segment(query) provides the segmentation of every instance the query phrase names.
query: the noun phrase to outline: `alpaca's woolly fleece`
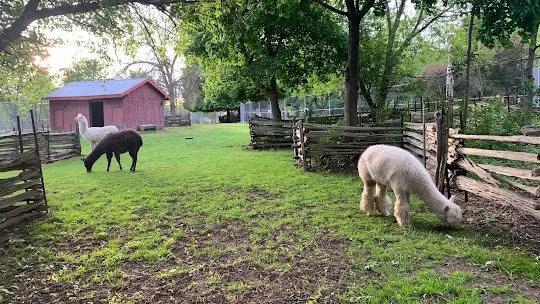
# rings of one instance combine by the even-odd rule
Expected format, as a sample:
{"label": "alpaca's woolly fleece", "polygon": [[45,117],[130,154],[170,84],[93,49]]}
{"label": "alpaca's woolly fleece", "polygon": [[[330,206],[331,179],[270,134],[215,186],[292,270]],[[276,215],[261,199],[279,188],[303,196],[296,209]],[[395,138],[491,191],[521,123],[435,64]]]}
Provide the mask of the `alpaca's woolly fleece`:
{"label": "alpaca's woolly fleece", "polygon": [[454,197],[448,199],[439,192],[430,175],[418,159],[406,150],[396,147],[385,145],[374,145],[366,149],[361,156],[358,163],[359,175],[364,184],[360,205],[361,210],[371,213],[377,211],[384,215],[389,215],[389,209],[391,205],[391,200],[386,194],[386,188],[391,187],[396,197],[396,203],[394,207],[394,215],[399,225],[409,225],[410,199],[411,194],[416,194],[439,219],[443,225],[454,225],[460,222],[462,218],[462,209],[454,203]]}
{"label": "alpaca's woolly fleece", "polygon": [[79,126],[79,130],[82,136],[91,143],[92,151],[100,141],[107,135],[111,133],[120,132],[116,126],[92,127],[88,127],[88,122],[85,116],[80,113],[79,112],[76,118],[75,116],[75,121],[77,121]]}

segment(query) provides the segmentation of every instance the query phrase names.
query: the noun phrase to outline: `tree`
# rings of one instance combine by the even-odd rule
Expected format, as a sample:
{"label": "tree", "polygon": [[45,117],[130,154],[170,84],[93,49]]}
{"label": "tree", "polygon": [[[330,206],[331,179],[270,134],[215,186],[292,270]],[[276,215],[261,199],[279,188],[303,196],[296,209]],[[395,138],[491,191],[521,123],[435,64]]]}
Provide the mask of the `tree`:
{"label": "tree", "polygon": [[337,7],[331,5],[323,0],[311,0],[328,10],[339,15],[347,17],[348,27],[348,46],[347,63],[344,74],[345,77],[344,103],[344,111],[345,121],[348,126],[354,126],[358,124],[358,113],[357,109],[358,93],[358,71],[359,53],[360,31],[360,23],[362,20],[375,5],[375,0],[366,0],[361,2],[358,0],[346,0],[340,1],[339,6],[344,6],[347,10],[342,10]]}
{"label": "tree", "polygon": [[[88,16],[88,24],[92,24],[96,26],[102,25],[109,29],[117,27],[114,23],[115,18],[125,17],[125,12],[121,8],[128,4],[137,3],[145,5],[152,5],[164,11],[166,4],[182,2],[189,2],[189,0],[180,0],[176,1],[172,0],[165,1],[159,0],[108,0],[78,1],[74,0],[58,1],[30,0],[26,1],[22,0],[14,0],[10,1],[1,1],[0,18],[0,52],[4,52],[13,42],[20,40],[25,40],[39,32],[36,28],[29,30],[29,26],[36,21],[51,22],[51,17],[57,17],[61,16],[85,13],[95,13]],[[110,18],[105,17],[97,12],[100,12],[110,15]],[[86,20],[80,20],[81,24],[86,23]]]}
{"label": "tree", "polygon": [[[249,100],[245,98],[263,93],[270,101],[274,121],[281,121],[281,113],[277,98],[287,90],[293,89],[306,83],[309,76],[315,73],[321,77],[338,69],[344,58],[344,34],[340,26],[332,16],[320,8],[311,6],[303,1],[253,1],[228,0],[219,2],[201,3],[192,12],[188,12],[182,17],[185,42],[185,51],[188,56],[197,58],[205,77],[205,99],[212,98],[207,89],[222,86],[235,88],[236,93],[232,94],[235,98],[230,102],[238,103]],[[215,96],[230,96],[231,94],[218,95]],[[243,84],[240,88],[235,82]]]}
{"label": "tree", "polygon": [[194,64],[189,65],[182,69],[182,75],[180,78],[180,86],[184,103],[185,108],[192,111],[200,107],[204,104],[204,100],[205,96],[203,90],[203,85],[204,83],[199,66],[195,62]]}
{"label": "tree", "polygon": [[[377,17],[366,18],[363,22],[360,42],[363,52],[362,59],[359,63],[360,75],[358,80],[361,94],[373,111],[380,116],[385,108],[390,87],[403,76],[395,73],[400,67],[400,63],[416,38],[432,24],[449,12],[449,8],[438,9],[427,1],[414,3],[405,0],[401,0],[396,3],[396,7],[391,7],[388,2],[384,3],[384,22]],[[408,4],[415,4],[414,12],[404,13]]]}
{"label": "tree", "polygon": [[146,59],[133,61],[125,66],[124,72],[133,67],[148,67],[146,75],[156,79],[158,84],[165,88],[170,97],[170,109],[171,115],[175,115],[180,92],[181,58],[176,49],[180,42],[180,38],[176,31],[176,24],[166,16],[158,11],[142,11],[135,5],[131,10],[134,18],[124,21],[125,27],[130,29],[129,34],[124,37],[116,38],[123,41],[124,51],[134,58],[139,50],[147,50]]}
{"label": "tree", "polygon": [[534,93],[533,86],[534,79],[532,74],[535,54],[540,45],[537,44],[538,32],[540,25],[540,1],[509,0],[505,1],[475,0],[471,0],[471,3],[478,8],[475,12],[476,16],[482,19],[479,31],[479,39],[488,46],[493,47],[497,41],[504,45],[511,46],[511,37],[515,33],[521,37],[523,41],[529,45],[526,67],[524,73],[527,80],[526,95],[526,107],[532,106],[532,101]]}
{"label": "tree", "polygon": [[76,81],[83,81],[98,80],[105,79],[107,75],[105,68],[105,65],[98,60],[94,59],[82,59],[81,61],[75,62],[71,68],[65,70],[64,75],[63,83],[65,84]]}

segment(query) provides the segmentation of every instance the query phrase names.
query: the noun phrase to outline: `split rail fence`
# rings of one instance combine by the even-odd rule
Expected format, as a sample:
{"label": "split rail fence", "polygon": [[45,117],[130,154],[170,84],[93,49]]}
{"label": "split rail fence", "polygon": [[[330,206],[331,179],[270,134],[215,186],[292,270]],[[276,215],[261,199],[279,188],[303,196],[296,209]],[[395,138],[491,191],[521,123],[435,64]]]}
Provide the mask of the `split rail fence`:
{"label": "split rail fence", "polygon": [[0,158],[0,230],[18,223],[26,219],[42,215],[47,212],[47,205],[39,152],[39,143],[36,131],[34,125],[33,141],[28,140],[24,140],[22,135],[9,137],[3,139],[3,143],[17,145],[18,149],[9,154],[3,154]]}
{"label": "split rail fence", "polygon": [[399,126],[381,126],[355,127],[337,126],[305,123],[300,121],[294,125],[293,142],[294,158],[300,162],[305,171],[312,166],[311,161],[313,155],[344,155],[355,156],[359,155],[371,145],[382,144],[401,146],[403,145],[403,127]]}
{"label": "split rail fence", "polygon": [[286,120],[279,122],[273,122],[272,120],[258,117],[249,118],[249,125],[251,141],[251,145],[253,149],[263,149],[270,148],[291,147],[293,143],[292,134],[293,136],[293,121]]}
{"label": "split rail fence", "polygon": [[180,113],[182,114],[166,116],[164,118],[164,123],[165,127],[184,126],[191,126],[191,117],[190,113]]}
{"label": "split rail fence", "polygon": [[[37,132],[35,136],[37,139],[39,149],[39,153],[41,158],[41,162],[46,163],[68,158],[82,154],[79,136],[77,132],[56,133],[44,132]],[[20,149],[19,140],[21,138],[23,146],[28,146],[33,144],[34,139],[34,133],[25,133],[19,136],[18,134],[0,136],[0,160],[11,155]]]}

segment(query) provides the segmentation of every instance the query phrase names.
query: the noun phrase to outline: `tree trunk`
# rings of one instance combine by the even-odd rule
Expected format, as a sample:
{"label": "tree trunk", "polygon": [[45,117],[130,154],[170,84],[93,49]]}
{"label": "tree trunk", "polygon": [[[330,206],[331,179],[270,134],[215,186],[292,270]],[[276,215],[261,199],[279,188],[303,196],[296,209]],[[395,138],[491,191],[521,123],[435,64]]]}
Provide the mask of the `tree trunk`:
{"label": "tree trunk", "polygon": [[267,93],[271,106],[272,115],[273,121],[278,122],[282,120],[281,116],[281,112],[279,104],[277,83],[274,75],[271,79],[270,83],[270,87],[267,91]]}
{"label": "tree trunk", "polygon": [[354,126],[358,125],[358,111],[357,107],[358,99],[358,67],[359,45],[359,29],[360,19],[355,12],[349,12],[348,19],[349,26],[348,27],[349,33],[348,55],[347,66],[345,70],[345,81],[344,104],[344,117],[347,126]]}
{"label": "tree trunk", "polygon": [[231,123],[231,113],[230,109],[227,109],[227,120],[225,120],[229,123]]}
{"label": "tree trunk", "polygon": [[474,14],[475,6],[473,5],[471,9],[469,26],[468,27],[468,38],[466,63],[465,82],[465,89],[463,102],[462,115],[462,126],[460,126],[463,132],[466,133],[468,112],[468,102],[470,91],[469,93],[470,87],[470,68],[472,52],[472,38],[474,26]]}
{"label": "tree trunk", "polygon": [[532,29],[531,45],[529,46],[528,53],[527,64],[524,72],[527,80],[526,83],[526,95],[525,108],[527,119],[527,123],[530,124],[532,117],[532,107],[534,95],[534,86],[533,69],[534,61],[536,50],[537,34],[540,23],[538,21],[532,25]]}

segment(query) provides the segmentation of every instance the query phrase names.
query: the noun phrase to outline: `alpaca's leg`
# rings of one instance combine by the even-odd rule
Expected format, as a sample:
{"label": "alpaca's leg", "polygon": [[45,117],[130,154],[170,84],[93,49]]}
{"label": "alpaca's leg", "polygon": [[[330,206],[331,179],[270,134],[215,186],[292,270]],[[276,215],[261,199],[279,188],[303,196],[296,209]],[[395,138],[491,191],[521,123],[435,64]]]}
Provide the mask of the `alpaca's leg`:
{"label": "alpaca's leg", "polygon": [[360,210],[365,211],[369,214],[375,213],[376,212],[375,205],[375,192],[376,182],[372,180],[368,181],[364,181],[364,187],[361,198],[360,205]]}
{"label": "alpaca's leg", "polygon": [[131,171],[135,171],[136,167],[137,157],[137,151],[131,150],[129,152],[130,157],[131,155],[132,160],[132,164],[130,170]]}
{"label": "alpaca's leg", "polygon": [[107,168],[107,172],[109,172],[111,162],[113,154],[112,152],[107,152],[106,155],[108,163]]}
{"label": "alpaca's leg", "polygon": [[115,152],[114,155],[119,165],[120,170],[123,170],[122,167],[120,160],[120,154]]}
{"label": "alpaca's leg", "polygon": [[377,210],[384,216],[388,216],[390,213],[390,209],[392,205],[391,199],[386,195],[387,191],[387,186],[377,182],[376,187],[376,199],[375,197]]}
{"label": "alpaca's leg", "polygon": [[396,202],[394,208],[394,215],[397,221],[400,226],[405,226],[409,224],[409,220],[410,206],[409,204],[410,194],[405,191],[394,189],[396,197]]}

